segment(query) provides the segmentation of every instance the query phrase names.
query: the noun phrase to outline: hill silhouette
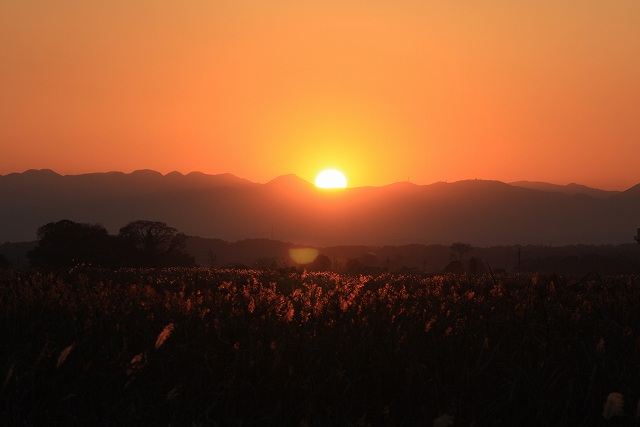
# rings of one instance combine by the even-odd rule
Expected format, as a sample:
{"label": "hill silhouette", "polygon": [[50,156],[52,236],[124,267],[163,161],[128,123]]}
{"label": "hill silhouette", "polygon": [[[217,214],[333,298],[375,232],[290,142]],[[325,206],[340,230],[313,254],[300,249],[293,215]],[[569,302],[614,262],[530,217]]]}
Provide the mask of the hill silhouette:
{"label": "hill silhouette", "polygon": [[557,192],[570,195],[581,194],[585,194],[597,198],[605,198],[619,192],[591,188],[580,184],[572,183],[565,185],[560,185],[534,181],[516,181],[509,184],[516,186],[550,192]]}
{"label": "hill silhouette", "polygon": [[632,242],[640,221],[640,185],[621,192],[610,192],[577,185],[561,186],[542,183],[506,183],[495,181],[476,180],[420,185],[403,182],[380,187],[362,187],[331,191],[322,190],[294,175],[284,175],[264,184],[257,184],[230,174],[211,175],[195,172],[185,175],[175,172],[164,175],[148,169],[127,174],[118,172],[62,176],[50,170],[30,170],[25,172],[0,176],[0,241],[33,241],[37,228],[44,224],[65,219],[87,223],[100,223],[112,233],[131,220],[143,219],[167,223],[188,235],[219,239],[232,242],[247,239],[264,238],[317,246],[364,245],[448,244],[459,241],[481,246],[524,244],[556,246],[579,244],[620,244]]}

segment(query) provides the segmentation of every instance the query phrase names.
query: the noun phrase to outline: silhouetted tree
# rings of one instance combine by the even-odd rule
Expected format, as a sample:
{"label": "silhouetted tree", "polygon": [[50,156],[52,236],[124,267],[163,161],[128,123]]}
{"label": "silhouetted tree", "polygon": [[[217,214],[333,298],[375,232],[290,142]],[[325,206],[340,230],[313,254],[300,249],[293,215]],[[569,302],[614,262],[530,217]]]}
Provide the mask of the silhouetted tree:
{"label": "silhouetted tree", "polygon": [[37,230],[38,245],[26,254],[33,265],[47,267],[66,267],[83,263],[97,265],[111,265],[115,262],[113,237],[109,236],[107,231],[101,224],[90,224],[78,223],[68,220],[48,223]]}
{"label": "silhouetted tree", "polygon": [[130,223],[120,229],[118,237],[123,244],[124,255],[126,256],[126,264],[138,266],[151,266],[155,267],[166,266],[189,266],[194,264],[194,259],[185,252],[186,236],[182,233],[162,222],[154,221],[139,220]]}
{"label": "silhouetted tree", "polygon": [[462,263],[462,259],[465,253],[469,252],[472,248],[473,247],[469,244],[458,242],[451,244],[450,248],[452,252],[452,256],[457,257],[457,260],[461,263]]}
{"label": "silhouetted tree", "polygon": [[332,261],[328,256],[324,254],[319,254],[314,261],[309,264],[308,268],[312,271],[327,271],[331,270],[332,266]]}

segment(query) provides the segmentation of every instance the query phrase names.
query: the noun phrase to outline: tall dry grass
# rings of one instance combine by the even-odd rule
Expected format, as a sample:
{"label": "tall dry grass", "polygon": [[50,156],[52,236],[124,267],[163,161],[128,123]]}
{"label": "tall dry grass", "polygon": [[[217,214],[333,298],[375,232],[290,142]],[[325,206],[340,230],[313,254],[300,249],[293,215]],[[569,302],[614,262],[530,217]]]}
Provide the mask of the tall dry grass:
{"label": "tall dry grass", "polygon": [[394,275],[348,277],[336,274],[192,269],[140,270],[75,269],[62,275],[4,271],[0,284],[0,373],[3,378],[0,399],[0,425],[355,425],[447,425],[599,425],[605,422],[635,423],[636,409],[624,405],[640,399],[640,290],[640,278],[628,276],[578,279],[539,275],[426,277]]}

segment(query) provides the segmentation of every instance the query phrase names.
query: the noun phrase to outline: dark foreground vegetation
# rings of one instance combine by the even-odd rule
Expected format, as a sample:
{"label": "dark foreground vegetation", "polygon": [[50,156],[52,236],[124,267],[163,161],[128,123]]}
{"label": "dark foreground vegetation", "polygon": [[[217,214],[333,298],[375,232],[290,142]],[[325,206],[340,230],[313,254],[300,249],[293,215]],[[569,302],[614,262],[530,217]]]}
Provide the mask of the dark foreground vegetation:
{"label": "dark foreground vegetation", "polygon": [[174,228],[157,221],[140,220],[132,222],[121,228],[117,236],[109,235],[106,229],[100,224],[79,223],[68,220],[61,220],[43,225],[37,229],[38,244],[27,253],[31,265],[47,269],[68,268],[80,264],[115,268],[120,267],[157,267],[194,266],[194,260],[185,251],[186,236]]}
{"label": "dark foreground vegetation", "polygon": [[[10,270],[0,271],[0,425],[124,425],[223,426],[256,425],[332,426],[373,425],[395,426],[430,425],[440,416],[439,425],[473,426],[516,425],[635,425],[640,385],[640,278],[634,276],[571,278],[538,275],[426,277],[391,275],[349,277],[332,273],[270,272],[182,268],[168,269],[71,269],[61,274],[27,273]],[[612,391],[625,405],[603,406]]]}

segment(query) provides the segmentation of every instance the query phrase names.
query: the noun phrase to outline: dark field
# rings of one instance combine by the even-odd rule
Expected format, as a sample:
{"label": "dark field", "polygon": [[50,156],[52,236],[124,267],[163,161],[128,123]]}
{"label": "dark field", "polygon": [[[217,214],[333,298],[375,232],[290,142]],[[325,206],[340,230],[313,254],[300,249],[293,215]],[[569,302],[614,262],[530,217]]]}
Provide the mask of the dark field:
{"label": "dark field", "polygon": [[[10,271],[0,272],[0,425],[152,425],[195,426],[286,425],[299,426],[430,425],[444,413],[455,417],[455,426],[534,425],[635,425],[640,386],[640,278],[636,276],[570,278],[538,275],[417,277],[388,275],[351,277],[334,274],[279,271],[184,269],[148,270],[73,269],[58,275]],[[612,391],[625,395],[624,415],[605,420],[602,414],[605,400]]]}

